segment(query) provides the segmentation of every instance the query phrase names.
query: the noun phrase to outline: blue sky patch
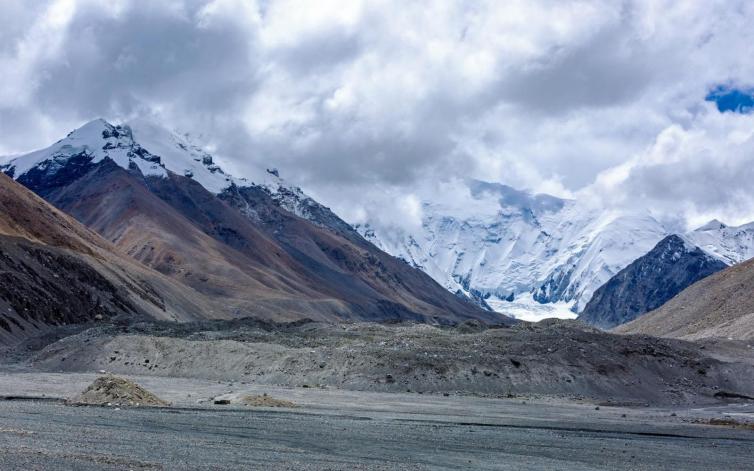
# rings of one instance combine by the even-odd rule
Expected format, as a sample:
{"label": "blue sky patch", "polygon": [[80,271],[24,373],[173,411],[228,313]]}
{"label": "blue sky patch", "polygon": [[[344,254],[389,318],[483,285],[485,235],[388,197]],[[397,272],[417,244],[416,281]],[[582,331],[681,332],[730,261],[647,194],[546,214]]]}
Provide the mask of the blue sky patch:
{"label": "blue sky patch", "polygon": [[751,113],[754,109],[754,88],[744,89],[720,85],[711,90],[704,99],[707,101],[715,102],[717,107],[720,112],[730,111],[745,114]]}

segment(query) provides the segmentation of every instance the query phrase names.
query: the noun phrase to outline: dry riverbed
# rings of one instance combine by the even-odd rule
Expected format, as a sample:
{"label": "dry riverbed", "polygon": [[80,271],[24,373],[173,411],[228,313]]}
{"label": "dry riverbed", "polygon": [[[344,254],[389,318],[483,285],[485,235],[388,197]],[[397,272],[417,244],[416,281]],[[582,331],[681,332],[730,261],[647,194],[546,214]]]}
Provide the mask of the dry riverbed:
{"label": "dry riverbed", "polygon": [[[541,324],[489,329],[473,324],[442,328],[425,325],[327,324],[305,322],[274,324],[245,320],[191,324],[144,323],[67,328],[0,352],[0,469],[309,469],[318,470],[361,469],[610,469],[747,469],[754,459],[754,368],[748,344],[701,344],[639,336],[629,337],[606,334],[572,322],[546,321]],[[106,406],[73,405],[92,401]],[[143,407],[147,401],[164,407]]]}
{"label": "dry riverbed", "polygon": [[[0,469],[334,469],[613,469],[746,469],[754,458],[754,431],[734,424],[754,422],[754,404],[743,403],[695,408],[611,407],[546,398],[504,399],[423,394],[367,392],[308,388],[288,388],[193,379],[130,375],[128,379],[173,404],[168,408],[72,406],[63,401],[81,392],[99,376],[94,373],[8,372],[0,374],[0,415],[4,420],[0,432]],[[216,404],[215,399],[265,395],[297,404],[296,408],[254,408],[235,402]]]}

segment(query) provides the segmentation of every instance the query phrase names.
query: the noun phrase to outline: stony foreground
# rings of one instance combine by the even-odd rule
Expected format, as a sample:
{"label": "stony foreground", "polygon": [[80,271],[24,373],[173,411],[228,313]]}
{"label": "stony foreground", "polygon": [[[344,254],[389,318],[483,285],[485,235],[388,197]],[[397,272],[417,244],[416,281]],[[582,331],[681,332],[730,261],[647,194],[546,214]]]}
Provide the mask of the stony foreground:
{"label": "stony foreground", "polygon": [[538,324],[522,324],[514,327],[486,329],[474,324],[445,329],[428,325],[330,324],[313,323],[269,324],[249,320],[243,321],[189,324],[159,324],[99,325],[47,345],[39,344],[22,354],[23,347],[13,348],[15,364],[37,371],[93,372],[105,371],[117,374],[197,378],[294,387],[321,387],[368,391],[482,395],[495,397],[550,396],[616,404],[653,404],[657,405],[708,404],[739,396],[754,397],[754,350],[745,345],[726,351],[725,360],[721,362],[720,347],[644,336],[622,336],[605,333],[573,322],[544,321]]}
{"label": "stony foreground", "polygon": [[[431,469],[530,470],[675,470],[748,469],[754,457],[754,431],[730,426],[713,426],[696,423],[723,417],[733,421],[754,420],[754,405],[743,404],[692,409],[674,408],[630,408],[500,399],[400,393],[376,393],[298,388],[290,389],[160,377],[134,377],[130,378],[174,404],[171,408],[72,407],[61,400],[92,383],[95,374],[4,373],[0,375],[0,395],[15,395],[17,399],[0,401],[0,469],[88,470],[157,469],[202,470],[206,469],[417,470]],[[210,399],[229,394],[269,394],[298,403],[298,409],[265,409],[216,405]],[[19,396],[37,396],[45,392],[47,400],[19,399]]]}

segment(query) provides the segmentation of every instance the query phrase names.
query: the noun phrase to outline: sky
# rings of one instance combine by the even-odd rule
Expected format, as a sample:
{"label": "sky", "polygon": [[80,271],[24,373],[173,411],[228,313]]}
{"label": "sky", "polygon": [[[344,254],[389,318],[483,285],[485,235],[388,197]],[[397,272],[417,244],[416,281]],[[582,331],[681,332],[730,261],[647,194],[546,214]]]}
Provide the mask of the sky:
{"label": "sky", "polygon": [[0,4],[0,155],[46,147],[85,122],[100,116],[114,123],[145,116],[187,133],[210,150],[230,173],[242,175],[252,167],[272,167],[352,223],[375,220],[414,223],[421,218],[421,200],[446,201],[462,206],[469,195],[462,181],[473,178],[563,197],[592,200],[601,205],[645,208],[674,224],[691,227],[714,217],[734,225],[754,220],[754,60],[754,2],[746,1],[443,1],[377,0],[364,1],[116,0],[3,0]]}

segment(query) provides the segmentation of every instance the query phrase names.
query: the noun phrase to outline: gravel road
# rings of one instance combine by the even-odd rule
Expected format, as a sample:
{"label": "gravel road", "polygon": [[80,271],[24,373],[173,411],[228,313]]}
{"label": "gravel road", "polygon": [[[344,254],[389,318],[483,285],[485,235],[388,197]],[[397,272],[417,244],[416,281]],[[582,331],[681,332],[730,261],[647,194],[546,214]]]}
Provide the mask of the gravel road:
{"label": "gravel road", "polygon": [[[365,469],[509,469],[514,470],[591,469],[627,470],[656,469],[750,469],[754,460],[754,430],[695,424],[694,419],[725,416],[754,420],[754,404],[743,404],[693,409],[624,408],[577,404],[448,396],[264,387],[182,379],[131,377],[160,396],[173,402],[175,407],[160,409],[125,409],[67,406],[59,400],[70,390],[77,389],[96,375],[30,374],[3,373],[0,377],[0,394],[22,396],[48,391],[44,400],[12,399],[0,400],[0,470],[173,469],[301,469],[328,470]],[[199,400],[227,393],[265,393],[296,402],[299,408],[274,410],[213,405]]]}

